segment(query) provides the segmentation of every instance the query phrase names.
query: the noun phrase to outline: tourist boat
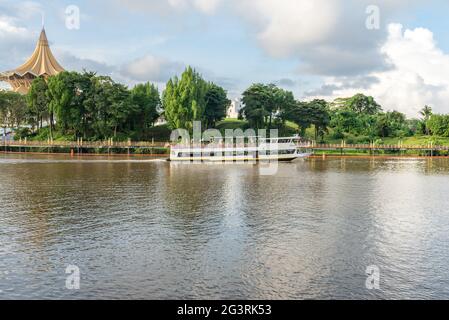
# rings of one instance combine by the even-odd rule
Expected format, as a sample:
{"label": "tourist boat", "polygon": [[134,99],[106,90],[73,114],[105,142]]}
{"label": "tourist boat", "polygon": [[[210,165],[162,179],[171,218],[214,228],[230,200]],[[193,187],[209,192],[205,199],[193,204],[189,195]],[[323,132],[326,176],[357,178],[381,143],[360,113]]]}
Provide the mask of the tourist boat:
{"label": "tourist boat", "polygon": [[313,152],[308,152],[310,145],[302,141],[301,137],[266,138],[254,137],[247,137],[243,139],[236,139],[237,141],[241,140],[241,142],[223,143],[222,139],[188,146],[180,144],[171,146],[169,161],[180,161],[189,162],[193,161],[216,162],[275,161],[292,161],[299,158],[305,158],[311,156]]}

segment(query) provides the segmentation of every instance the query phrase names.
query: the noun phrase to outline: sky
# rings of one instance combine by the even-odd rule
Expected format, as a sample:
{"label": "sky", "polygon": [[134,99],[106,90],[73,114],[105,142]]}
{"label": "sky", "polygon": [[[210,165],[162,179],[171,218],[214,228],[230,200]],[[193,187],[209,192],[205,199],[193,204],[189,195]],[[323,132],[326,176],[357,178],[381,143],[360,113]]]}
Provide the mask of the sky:
{"label": "sky", "polygon": [[321,98],[329,100],[361,93],[371,95],[387,110],[397,110],[405,113],[410,117],[417,117],[420,109],[427,104],[436,112],[449,113],[449,23],[446,17],[449,7],[448,0],[184,0],[100,0],[78,1],[53,0],[35,1],[0,0],[0,71],[12,70],[22,64],[32,53],[44,21],[45,27],[54,55],[65,69],[80,71],[84,69],[111,76],[117,81],[132,86],[137,83],[149,81],[157,84],[162,91],[168,79],[181,73],[187,65],[196,68],[206,80],[215,82],[226,89],[230,98],[236,98],[254,82],[273,83],[294,93],[297,99],[306,100]]}

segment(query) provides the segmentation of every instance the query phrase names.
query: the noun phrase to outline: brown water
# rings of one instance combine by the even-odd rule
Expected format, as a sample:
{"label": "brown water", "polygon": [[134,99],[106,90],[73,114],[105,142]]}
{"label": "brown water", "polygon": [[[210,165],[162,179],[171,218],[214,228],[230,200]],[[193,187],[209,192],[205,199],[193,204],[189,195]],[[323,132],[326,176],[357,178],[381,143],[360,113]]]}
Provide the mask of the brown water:
{"label": "brown water", "polygon": [[[161,161],[96,158],[71,159],[61,156],[34,156],[0,155],[0,298],[14,299],[25,298],[77,299],[110,298],[124,299],[201,298],[309,299],[352,298],[449,298],[449,160],[391,160],[349,159],[311,160],[280,164],[276,176],[262,176],[257,165],[178,165]],[[65,289],[66,265],[77,265],[81,272],[81,290]],[[369,264],[380,267],[380,289],[372,291],[365,288],[366,268]]]}

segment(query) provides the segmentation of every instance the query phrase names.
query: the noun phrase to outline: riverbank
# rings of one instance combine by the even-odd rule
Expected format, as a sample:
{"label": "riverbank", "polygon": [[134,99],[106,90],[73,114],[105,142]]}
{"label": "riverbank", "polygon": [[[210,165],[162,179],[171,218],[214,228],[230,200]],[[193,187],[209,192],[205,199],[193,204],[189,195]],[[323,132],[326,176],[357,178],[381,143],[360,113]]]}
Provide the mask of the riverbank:
{"label": "riverbank", "polygon": [[169,152],[169,148],[148,143],[144,144],[136,145],[127,144],[123,143],[103,144],[100,142],[85,143],[81,144],[65,142],[63,143],[57,142],[53,143],[43,142],[9,142],[0,146],[0,152],[5,153],[11,153],[50,154],[88,155],[122,155],[145,156],[168,156]]}
{"label": "riverbank", "polygon": [[[8,151],[0,150],[0,155],[46,155],[78,157],[104,157],[104,156],[116,158],[127,157],[138,158],[145,159],[143,158],[156,159],[167,159],[169,156],[169,152],[157,154],[153,153],[92,153],[86,152],[82,153],[60,152],[52,152],[46,151],[42,152],[34,151]],[[381,159],[449,159],[449,156],[445,155],[446,156],[434,155],[432,156],[415,154],[399,155],[377,154],[355,153],[338,154],[330,152],[319,152],[321,153],[316,153],[309,158],[314,159],[374,159],[372,158]]]}
{"label": "riverbank", "polygon": [[[79,140],[75,142],[71,141],[32,141],[20,140],[18,141],[4,141],[0,146],[0,152],[48,154],[56,154],[60,153],[64,154],[77,155],[91,154],[96,155],[134,155],[167,156],[170,154],[170,144],[167,142],[150,142],[144,141],[136,142],[132,141],[120,142],[116,142],[111,140],[105,141],[85,141]],[[303,143],[297,147],[313,152],[314,156],[328,156],[347,157],[352,156],[375,157],[449,157],[449,146],[429,144],[406,145],[400,142],[396,144],[347,144],[344,142],[332,144],[318,144],[312,141],[307,143]]]}
{"label": "riverbank", "polygon": [[110,157],[119,159],[122,158],[133,158],[146,159],[144,158],[153,159],[167,159],[169,156],[169,154],[131,154],[115,153],[117,154],[112,153],[108,154],[102,153],[86,153],[78,154],[66,153],[58,152],[60,153],[42,152],[16,152],[10,151],[6,152],[4,151],[0,151],[0,155],[26,155],[35,156],[33,155],[40,156],[56,156],[76,158],[77,157],[87,157],[91,158],[94,157]]}

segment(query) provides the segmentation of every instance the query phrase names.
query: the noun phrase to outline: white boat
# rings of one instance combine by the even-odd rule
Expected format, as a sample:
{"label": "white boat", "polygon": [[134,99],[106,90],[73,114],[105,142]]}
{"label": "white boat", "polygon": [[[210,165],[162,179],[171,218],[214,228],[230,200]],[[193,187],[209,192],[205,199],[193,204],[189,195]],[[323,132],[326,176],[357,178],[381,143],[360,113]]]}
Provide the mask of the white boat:
{"label": "white boat", "polygon": [[205,161],[209,162],[229,162],[262,161],[291,161],[300,158],[305,158],[311,156],[312,152],[306,152],[310,144],[303,143],[299,137],[266,138],[254,137],[246,138],[236,139],[237,141],[241,140],[241,142],[225,143],[221,140],[212,141],[207,143],[203,143],[188,146],[184,145],[175,145],[171,146],[169,161],[181,161],[188,162],[192,161],[199,162]]}

